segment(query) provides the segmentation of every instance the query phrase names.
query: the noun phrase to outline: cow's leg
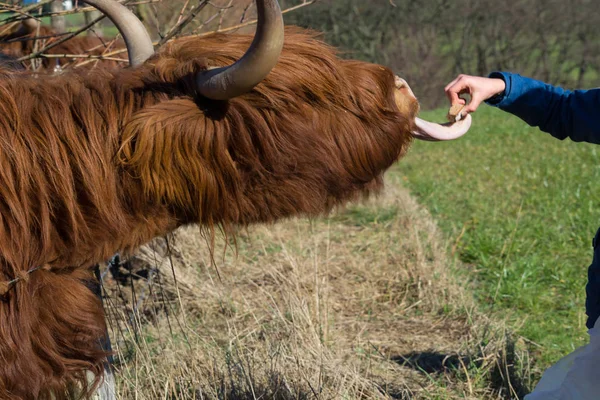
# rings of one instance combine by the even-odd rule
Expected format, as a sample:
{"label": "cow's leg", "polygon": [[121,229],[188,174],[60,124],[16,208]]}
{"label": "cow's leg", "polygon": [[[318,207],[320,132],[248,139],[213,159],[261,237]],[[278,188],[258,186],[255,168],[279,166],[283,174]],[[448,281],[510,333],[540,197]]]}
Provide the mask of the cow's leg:
{"label": "cow's leg", "polygon": [[[94,397],[99,400],[117,400],[114,376],[112,368],[113,361],[112,348],[108,331],[107,330],[100,342],[101,348],[108,353],[110,353],[105,364],[105,372],[102,384],[97,391]],[[103,303],[101,275],[98,263],[95,267],[95,271],[96,281],[91,289],[100,299]]]}

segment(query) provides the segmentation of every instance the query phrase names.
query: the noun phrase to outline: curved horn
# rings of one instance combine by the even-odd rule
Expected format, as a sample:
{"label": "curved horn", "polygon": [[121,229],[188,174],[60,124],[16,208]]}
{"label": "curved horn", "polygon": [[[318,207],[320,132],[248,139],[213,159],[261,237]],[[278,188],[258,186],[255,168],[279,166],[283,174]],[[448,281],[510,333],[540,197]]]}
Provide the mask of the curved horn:
{"label": "curved horn", "polygon": [[130,65],[135,67],[143,63],[154,54],[154,48],[148,32],[140,20],[126,7],[114,0],[81,0],[96,8],[106,15],[116,26],[124,39],[128,50]]}
{"label": "curved horn", "polygon": [[248,92],[261,82],[275,66],[282,51],[284,39],[284,24],[282,14],[277,0],[257,0],[258,23],[254,39],[249,49],[243,57],[231,66],[204,71],[196,77],[198,92],[209,99],[218,100],[227,100]]}

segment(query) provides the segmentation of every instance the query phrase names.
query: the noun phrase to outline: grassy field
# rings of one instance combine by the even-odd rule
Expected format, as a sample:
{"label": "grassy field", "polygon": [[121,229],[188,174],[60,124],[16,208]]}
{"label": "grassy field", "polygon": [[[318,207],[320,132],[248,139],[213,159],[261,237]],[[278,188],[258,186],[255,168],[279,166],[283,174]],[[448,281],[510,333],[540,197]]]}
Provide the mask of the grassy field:
{"label": "grassy field", "polygon": [[[586,335],[584,307],[586,274],[592,255],[591,242],[600,221],[597,183],[600,179],[600,150],[597,146],[557,140],[548,135],[530,127],[517,118],[490,107],[482,107],[474,116],[474,127],[467,137],[456,142],[442,144],[416,143],[409,155],[396,168],[421,203],[428,208],[445,233],[450,251],[467,266],[463,271],[465,279],[472,281],[478,303],[484,309],[500,317],[507,317],[511,328],[526,340],[540,370],[585,341]],[[443,120],[444,111],[426,113],[432,120]]]}
{"label": "grassy field", "polygon": [[[108,279],[105,285],[112,293],[108,306],[114,343],[120,355],[117,359],[119,395],[124,399],[426,399],[517,399],[531,387],[530,361],[523,343],[509,333],[502,324],[477,311],[469,291],[456,280],[444,239],[428,212],[418,205],[402,185],[398,173],[388,175],[386,192],[378,199],[344,209],[327,218],[313,220],[297,219],[238,233],[236,250],[223,251],[224,239],[217,238],[214,266],[206,242],[196,229],[178,230],[172,242],[172,257],[166,257],[164,244],[138,257],[163,272],[152,276],[149,287],[140,279],[132,292],[129,282],[118,288]],[[135,267],[138,275],[148,276],[143,263]],[[120,299],[129,297],[129,307],[116,306]],[[179,284],[175,285],[170,269],[172,261]]]}

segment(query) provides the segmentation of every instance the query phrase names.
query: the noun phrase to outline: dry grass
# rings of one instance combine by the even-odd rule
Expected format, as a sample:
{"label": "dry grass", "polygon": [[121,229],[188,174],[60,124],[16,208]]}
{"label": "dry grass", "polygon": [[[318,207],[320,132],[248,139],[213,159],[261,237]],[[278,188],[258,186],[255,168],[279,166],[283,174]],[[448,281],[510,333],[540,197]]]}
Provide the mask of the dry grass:
{"label": "dry grass", "polygon": [[[109,301],[113,342],[119,352],[116,361],[119,394],[124,399],[389,399],[517,398],[526,390],[518,378],[527,375],[527,363],[500,325],[478,315],[465,288],[453,276],[445,244],[430,216],[422,210],[393,177],[389,178],[386,192],[376,200],[347,208],[327,218],[310,221],[300,219],[240,232],[233,247],[219,237],[212,264],[208,244],[195,227],[178,231],[170,241],[171,257],[166,256],[165,241],[159,243],[154,251],[147,248],[134,265],[134,272],[145,277],[131,284],[127,278],[118,287],[112,279],[106,279],[105,286],[112,295]],[[149,271],[140,258],[161,272]],[[176,285],[171,272],[171,262],[177,278]],[[130,307],[120,305],[126,297]]]}

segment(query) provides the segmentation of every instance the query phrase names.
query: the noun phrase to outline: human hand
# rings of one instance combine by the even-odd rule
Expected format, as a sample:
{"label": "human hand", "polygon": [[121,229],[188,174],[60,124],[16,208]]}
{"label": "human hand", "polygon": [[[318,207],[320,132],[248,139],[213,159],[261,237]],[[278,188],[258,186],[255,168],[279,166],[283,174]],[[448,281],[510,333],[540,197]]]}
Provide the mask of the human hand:
{"label": "human hand", "polygon": [[461,74],[454,80],[445,87],[446,94],[452,105],[458,104],[465,105],[466,101],[459,96],[468,93],[471,97],[471,101],[461,110],[461,114],[467,114],[475,112],[481,103],[498,94],[504,92],[506,85],[504,80],[496,78],[489,78],[465,75]]}

